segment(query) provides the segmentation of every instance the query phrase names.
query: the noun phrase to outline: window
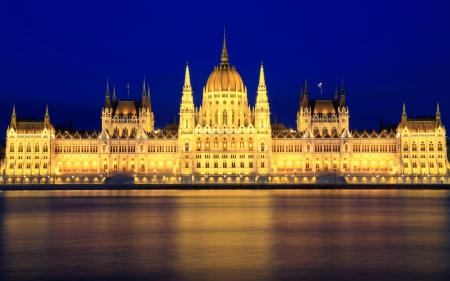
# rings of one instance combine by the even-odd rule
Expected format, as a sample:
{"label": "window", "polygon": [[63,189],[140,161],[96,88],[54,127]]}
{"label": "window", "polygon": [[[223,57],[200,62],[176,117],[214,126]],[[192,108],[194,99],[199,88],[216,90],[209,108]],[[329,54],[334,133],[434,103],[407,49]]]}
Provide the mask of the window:
{"label": "window", "polygon": [[253,162],[249,162],[249,168],[253,168]]}
{"label": "window", "polygon": [[240,162],[240,168],[244,168],[244,162]]}
{"label": "window", "polygon": [[189,162],[187,160],[185,163],[185,168],[189,168]]}
{"label": "window", "polygon": [[31,145],[32,144],[28,143],[26,148],[26,152],[31,152]]}
{"label": "window", "polygon": [[412,147],[412,151],[417,151],[417,146],[415,142],[413,142]]}
{"label": "window", "polygon": [[14,152],[14,144],[11,144],[10,147],[10,152]]}
{"label": "window", "polygon": [[438,147],[438,151],[442,151],[442,144],[439,140]]}
{"label": "window", "polygon": [[429,147],[429,151],[434,151],[434,146],[432,142],[430,142]]}
{"label": "window", "polygon": [[218,147],[218,138],[215,138],[214,141],[214,147]]}
{"label": "window", "polygon": [[420,149],[421,151],[425,151],[425,144],[423,141],[420,146],[421,148]]}
{"label": "window", "polygon": [[406,151],[404,152],[408,151],[408,145],[406,141],[403,146],[403,151]]}
{"label": "window", "polygon": [[232,164],[232,168],[235,168],[236,166],[236,162],[233,161],[231,164]]}
{"label": "window", "polygon": [[227,162],[223,162],[223,168],[227,168]]}
{"label": "window", "polygon": [[264,152],[265,150],[265,145],[262,141],[261,146],[261,152]]}
{"label": "window", "polygon": [[261,162],[261,168],[264,168],[265,166],[265,162],[263,162],[265,161]]}
{"label": "window", "polygon": [[214,162],[214,168],[218,168],[218,162]]}
{"label": "window", "polygon": [[206,162],[205,165],[206,168],[209,168],[210,167],[209,162]]}
{"label": "window", "polygon": [[201,168],[201,163],[199,162],[197,162],[197,168]]}
{"label": "window", "polygon": [[189,150],[189,144],[187,141],[185,144],[185,152],[188,152]]}

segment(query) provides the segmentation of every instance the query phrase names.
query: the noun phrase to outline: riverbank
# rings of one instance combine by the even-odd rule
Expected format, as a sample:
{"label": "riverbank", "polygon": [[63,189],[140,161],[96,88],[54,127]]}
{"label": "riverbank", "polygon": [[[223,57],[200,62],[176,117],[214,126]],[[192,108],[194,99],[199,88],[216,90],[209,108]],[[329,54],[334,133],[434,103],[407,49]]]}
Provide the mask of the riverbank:
{"label": "riverbank", "polygon": [[8,185],[0,187],[0,191],[29,190],[278,190],[301,189],[306,190],[329,189],[346,189],[350,190],[379,189],[422,189],[445,190],[450,190],[450,185],[442,184],[366,184],[362,185],[348,184],[293,184],[289,185],[285,184],[202,184],[109,184],[99,184],[95,185],[89,184],[59,184],[55,185]]}

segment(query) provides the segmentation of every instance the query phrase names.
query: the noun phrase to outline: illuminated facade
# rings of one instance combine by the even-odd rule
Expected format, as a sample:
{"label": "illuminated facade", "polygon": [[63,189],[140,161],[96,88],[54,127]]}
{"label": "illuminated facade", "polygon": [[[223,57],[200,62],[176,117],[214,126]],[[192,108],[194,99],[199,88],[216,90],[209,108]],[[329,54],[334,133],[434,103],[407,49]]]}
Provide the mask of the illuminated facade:
{"label": "illuminated facade", "polygon": [[117,100],[114,88],[112,97],[107,83],[104,107],[102,111],[102,130],[92,132],[56,132],[50,121],[48,107],[43,121],[17,119],[14,107],[7,133],[6,155],[3,177],[18,178],[37,175],[43,180],[58,176],[67,178],[66,183],[83,177],[91,182],[100,181],[106,176],[133,174],[142,183],[149,183],[153,180],[176,182],[236,182],[284,182],[291,178],[293,183],[311,177],[310,183],[316,174],[330,172],[341,175],[381,175],[393,177],[403,175],[446,175],[448,166],[445,129],[442,123],[438,105],[435,118],[423,120],[408,120],[404,104],[401,120],[396,131],[366,132],[349,130],[349,109],[346,104],[346,96],[343,82],[339,93],[337,87],[334,100],[309,100],[307,81],[301,92],[296,130],[285,128],[282,124],[270,123],[270,110],[263,65],[261,64],[256,101],[254,107],[250,107],[247,97],[247,89],[235,67],[229,64],[225,37],[220,64],[214,68],[205,85],[201,105],[195,107],[190,80],[189,66],[186,66],[185,79],[181,97],[179,124],[172,124],[163,129],[155,130],[149,90],[144,81],[141,100]]}

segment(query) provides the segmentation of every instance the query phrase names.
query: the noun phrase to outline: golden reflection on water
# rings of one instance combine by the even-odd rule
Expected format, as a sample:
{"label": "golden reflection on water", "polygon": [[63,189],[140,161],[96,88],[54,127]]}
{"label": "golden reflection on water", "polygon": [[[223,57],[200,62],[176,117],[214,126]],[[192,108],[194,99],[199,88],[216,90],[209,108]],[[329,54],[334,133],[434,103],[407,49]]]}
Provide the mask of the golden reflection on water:
{"label": "golden reflection on water", "polygon": [[2,224],[0,257],[0,279],[35,279],[99,279],[104,278],[121,279],[212,280],[280,280],[317,279],[332,280],[341,278],[347,280],[379,279],[392,280],[400,278],[404,280],[417,279],[448,280],[450,259],[449,192],[428,190],[274,190],[101,190],[65,191],[6,191],[0,200]]}

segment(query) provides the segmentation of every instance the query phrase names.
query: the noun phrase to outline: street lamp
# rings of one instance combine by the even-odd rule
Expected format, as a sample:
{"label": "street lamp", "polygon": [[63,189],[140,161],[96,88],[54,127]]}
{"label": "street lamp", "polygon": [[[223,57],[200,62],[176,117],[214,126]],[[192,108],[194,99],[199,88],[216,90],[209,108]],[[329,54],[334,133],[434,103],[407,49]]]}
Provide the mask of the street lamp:
{"label": "street lamp", "polygon": [[404,179],[405,181],[404,176],[404,174],[401,175],[402,179],[402,183],[404,184]]}
{"label": "street lamp", "polygon": [[72,182],[74,185],[74,176],[72,176]]}
{"label": "street lamp", "polygon": [[378,186],[378,183],[379,175],[376,175],[377,184]]}

